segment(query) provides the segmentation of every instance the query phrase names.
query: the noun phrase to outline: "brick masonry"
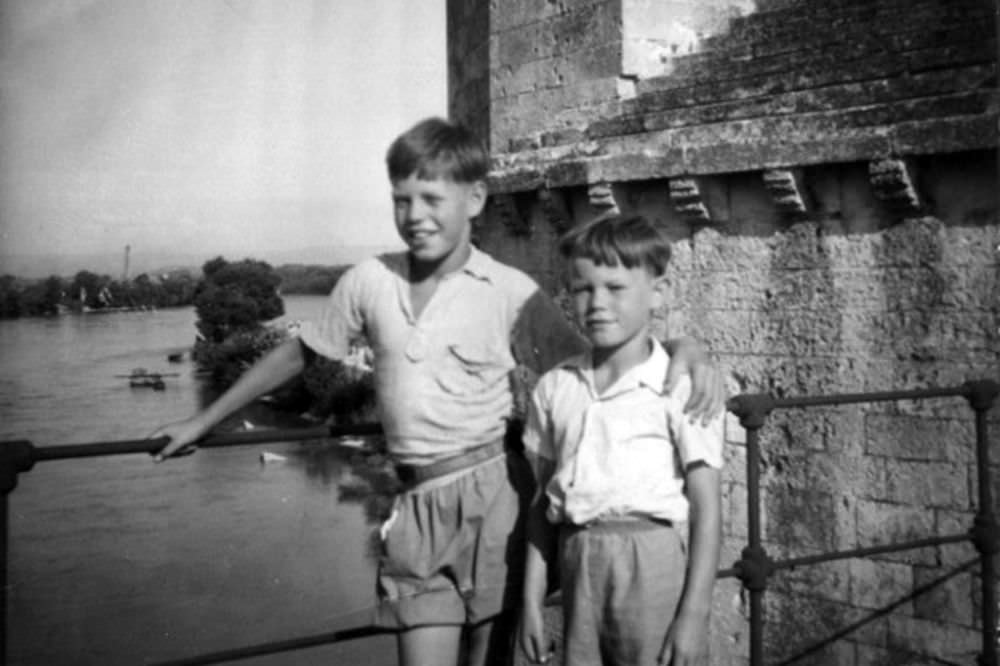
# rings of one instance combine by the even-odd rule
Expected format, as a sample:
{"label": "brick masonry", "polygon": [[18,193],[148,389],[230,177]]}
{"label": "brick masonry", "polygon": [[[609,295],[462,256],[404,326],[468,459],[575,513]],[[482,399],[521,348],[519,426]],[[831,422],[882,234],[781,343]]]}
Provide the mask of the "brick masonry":
{"label": "brick masonry", "polygon": [[[997,221],[997,53],[994,3],[977,0],[785,0],[715,4],[696,18],[711,27],[689,52],[658,59],[664,71],[635,77],[626,72],[630,34],[641,0],[449,2],[450,59],[479,54],[451,72],[452,113],[488,135],[494,157],[491,202],[475,230],[477,242],[501,260],[525,269],[556,296],[564,292],[554,243],[565,229],[611,207],[650,216],[673,240],[670,305],[656,321],[660,336],[687,334],[704,341],[727,370],[732,392],[768,392],[778,397],[957,385],[970,378],[1000,379],[1000,226]],[[776,412],[762,433],[763,530],[767,553],[779,559],[969,530],[977,494],[972,414],[963,400],[928,400]],[[976,556],[970,544],[955,544],[782,571],[771,578],[766,598],[766,660],[771,664],[816,648],[799,663],[858,665],[973,663],[979,647],[978,575],[973,567],[917,598],[910,594]],[[737,560],[746,538],[745,433],[730,417],[724,489],[724,568]],[[712,664],[747,664],[746,602],[736,580],[717,585],[712,640]],[[994,497],[1000,497],[1000,407],[990,412]],[[855,622],[859,627],[838,642],[823,643],[831,634]],[[667,3],[689,24],[691,3]],[[875,610],[894,604],[893,612],[866,622]]]}

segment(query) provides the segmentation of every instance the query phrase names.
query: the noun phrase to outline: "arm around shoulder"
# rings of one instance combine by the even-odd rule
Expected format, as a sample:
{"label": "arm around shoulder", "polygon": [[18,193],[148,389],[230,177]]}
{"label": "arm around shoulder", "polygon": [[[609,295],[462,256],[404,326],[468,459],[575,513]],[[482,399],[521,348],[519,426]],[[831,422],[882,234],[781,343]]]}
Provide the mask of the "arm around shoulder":
{"label": "arm around shoulder", "polygon": [[671,359],[665,382],[665,390],[669,393],[673,391],[686,373],[691,379],[691,393],[684,407],[684,412],[694,419],[701,419],[705,424],[724,412],[726,397],[725,379],[721,370],[709,357],[705,346],[692,337],[682,337],[669,340],[664,344]]}

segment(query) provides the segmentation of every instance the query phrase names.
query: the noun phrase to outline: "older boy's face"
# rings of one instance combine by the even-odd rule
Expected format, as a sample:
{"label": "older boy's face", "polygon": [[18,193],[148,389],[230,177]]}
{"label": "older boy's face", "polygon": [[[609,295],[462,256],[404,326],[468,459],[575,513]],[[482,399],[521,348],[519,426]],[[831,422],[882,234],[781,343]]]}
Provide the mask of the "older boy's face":
{"label": "older boy's face", "polygon": [[459,183],[443,178],[421,179],[414,174],[405,179],[393,181],[392,188],[395,221],[398,233],[407,246],[412,257],[417,261],[428,264],[439,264],[436,269],[442,273],[460,268],[467,258],[470,242],[470,219],[481,212],[485,201],[485,185],[481,183]]}
{"label": "older boy's face", "polygon": [[645,350],[650,331],[651,312],[663,304],[662,279],[658,279],[643,267],[627,268],[620,264],[616,266],[599,265],[587,258],[574,258],[570,267],[570,285],[576,317],[586,336],[595,347],[601,349],[615,349],[628,345],[634,345],[637,352]]}

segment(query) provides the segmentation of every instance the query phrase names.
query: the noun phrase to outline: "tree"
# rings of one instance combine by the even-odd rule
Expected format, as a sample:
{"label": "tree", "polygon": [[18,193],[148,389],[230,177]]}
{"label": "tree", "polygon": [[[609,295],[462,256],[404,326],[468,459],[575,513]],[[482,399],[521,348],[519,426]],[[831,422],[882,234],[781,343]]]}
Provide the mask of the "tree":
{"label": "tree", "polygon": [[21,288],[19,287],[17,278],[11,275],[6,274],[0,277],[0,318],[14,318],[20,316],[22,312],[21,295]]}
{"label": "tree", "polygon": [[194,302],[198,319],[197,328],[203,339],[209,342],[220,343],[237,331],[256,328],[262,322],[279,316],[284,313],[284,305],[277,291],[280,279],[271,266],[265,262],[248,259],[238,262],[228,263],[221,256],[204,264],[204,277],[197,289]]}
{"label": "tree", "polygon": [[74,277],[70,286],[70,299],[78,300],[81,307],[96,308],[101,308],[108,305],[101,300],[102,290],[112,282],[110,276],[105,275],[101,276],[86,270],[80,270]]}

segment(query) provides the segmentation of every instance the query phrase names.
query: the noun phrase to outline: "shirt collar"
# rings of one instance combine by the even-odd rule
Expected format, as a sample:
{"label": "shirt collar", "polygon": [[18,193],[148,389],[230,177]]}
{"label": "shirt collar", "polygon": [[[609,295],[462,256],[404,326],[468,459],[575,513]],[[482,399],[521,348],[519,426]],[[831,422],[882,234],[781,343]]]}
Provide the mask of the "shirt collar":
{"label": "shirt collar", "polygon": [[474,277],[488,281],[493,282],[493,260],[485,253],[474,246],[470,246],[470,256],[461,270],[466,273]]}
{"label": "shirt collar", "polygon": [[[474,246],[470,246],[470,255],[463,267],[451,274],[466,273],[475,278],[495,283],[495,262],[489,255]],[[409,255],[407,251],[402,251],[397,253],[386,256],[395,261],[400,275],[404,276],[408,275],[409,267]]]}
{"label": "shirt collar", "polygon": [[[650,356],[640,364],[629,371],[616,385],[620,390],[627,390],[634,387],[644,386],[663,396],[666,373],[669,363],[669,356],[659,341],[650,336],[652,350]],[[592,355],[587,352],[570,358],[563,362],[564,366],[575,369],[590,380],[593,375]]]}

